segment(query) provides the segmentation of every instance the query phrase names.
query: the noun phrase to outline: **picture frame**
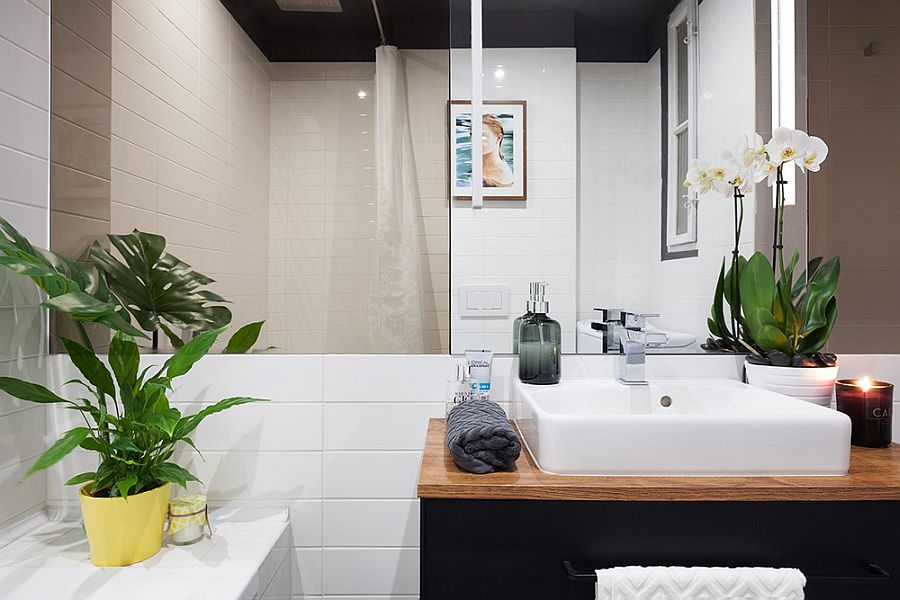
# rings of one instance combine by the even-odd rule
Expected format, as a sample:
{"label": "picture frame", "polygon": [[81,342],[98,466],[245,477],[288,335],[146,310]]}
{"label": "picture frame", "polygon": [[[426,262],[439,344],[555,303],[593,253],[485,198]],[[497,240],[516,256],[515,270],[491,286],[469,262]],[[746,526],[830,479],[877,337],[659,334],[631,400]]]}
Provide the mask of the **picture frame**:
{"label": "picture frame", "polygon": [[[483,101],[483,127],[484,139],[482,156],[484,168],[482,194],[485,200],[515,200],[522,201],[527,199],[527,103],[523,100]],[[463,201],[471,200],[471,102],[467,100],[455,100],[448,103],[449,175],[451,199]]]}

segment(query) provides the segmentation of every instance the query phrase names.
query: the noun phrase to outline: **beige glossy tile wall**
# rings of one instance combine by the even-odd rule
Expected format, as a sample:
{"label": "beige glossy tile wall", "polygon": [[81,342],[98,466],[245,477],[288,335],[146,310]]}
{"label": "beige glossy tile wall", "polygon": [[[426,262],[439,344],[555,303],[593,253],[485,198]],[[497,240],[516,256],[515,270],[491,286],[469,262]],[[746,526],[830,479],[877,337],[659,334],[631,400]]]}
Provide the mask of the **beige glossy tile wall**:
{"label": "beige glossy tile wall", "polygon": [[234,327],[268,317],[268,234],[269,84],[266,60],[218,0],[112,0],[111,231],[124,232],[137,228],[166,235],[170,251],[218,281],[213,289],[233,302]]}
{"label": "beige glossy tile wall", "polygon": [[[370,351],[368,326],[370,276],[373,268],[376,206],[374,135],[374,63],[273,63],[271,73],[270,242],[271,342],[284,352],[321,353],[366,353]],[[449,57],[446,51],[403,51],[422,213],[424,289],[426,293],[426,352],[448,352],[449,221],[446,194],[445,127]]]}
{"label": "beige glossy tile wall", "polygon": [[[0,214],[37,245],[48,246],[48,220],[50,32],[49,0],[0,0],[0,99]],[[0,393],[0,483],[6,491],[0,498],[0,536],[7,526],[42,507],[46,499],[46,476],[39,474],[24,483],[20,481],[26,470],[45,448],[46,425],[44,408],[17,400]],[[0,268],[0,376],[18,377],[41,382],[46,358],[46,323],[43,310],[38,307],[41,298],[33,284],[24,278]]]}
{"label": "beige glossy tile wall", "polygon": [[[900,206],[896,201],[896,186],[893,180],[900,153],[900,2],[868,0],[809,0],[809,93],[811,131],[827,139],[831,151],[821,173],[810,180],[810,254],[842,257],[842,280],[839,290],[839,318],[829,346],[832,351],[844,353],[900,352],[900,250]],[[872,42],[877,42],[876,55],[867,58],[863,51]]]}
{"label": "beige glossy tile wall", "polygon": [[[51,14],[51,89],[50,249],[70,258],[81,258],[94,240],[103,238],[110,230],[111,9],[108,0],[53,0]],[[71,337],[77,335],[69,319],[54,314],[51,328],[55,334]],[[91,337],[98,346],[104,345],[109,335],[103,330],[91,330]]]}

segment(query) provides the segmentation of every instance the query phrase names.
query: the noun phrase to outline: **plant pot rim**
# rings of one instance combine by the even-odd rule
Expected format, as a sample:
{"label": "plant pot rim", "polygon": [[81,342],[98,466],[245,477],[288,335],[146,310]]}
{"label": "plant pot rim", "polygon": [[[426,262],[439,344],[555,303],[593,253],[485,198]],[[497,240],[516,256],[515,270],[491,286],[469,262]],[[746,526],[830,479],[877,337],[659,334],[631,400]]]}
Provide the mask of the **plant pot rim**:
{"label": "plant pot rim", "polygon": [[834,369],[839,368],[837,364],[830,366],[818,366],[820,365],[812,366],[786,366],[754,363],[745,358],[745,364],[749,366],[770,368],[787,369],[803,370],[826,369]]}
{"label": "plant pot rim", "polygon": [[[117,497],[96,497],[87,492],[87,490],[94,482],[88,482],[79,489],[79,495],[93,500],[104,501],[116,501],[114,500],[126,501],[121,496]],[[168,481],[163,483],[155,487],[136,494],[129,494],[129,498],[135,497],[155,492],[162,488],[171,485]]]}

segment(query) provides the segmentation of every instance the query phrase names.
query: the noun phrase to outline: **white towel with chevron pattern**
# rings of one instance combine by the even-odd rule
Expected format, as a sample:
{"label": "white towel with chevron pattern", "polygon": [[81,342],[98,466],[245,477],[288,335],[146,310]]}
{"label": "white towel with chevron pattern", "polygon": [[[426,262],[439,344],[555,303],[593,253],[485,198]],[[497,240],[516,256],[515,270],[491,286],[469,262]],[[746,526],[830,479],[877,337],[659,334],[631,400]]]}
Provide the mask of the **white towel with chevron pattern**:
{"label": "white towel with chevron pattern", "polygon": [[798,569],[778,568],[635,567],[631,566],[597,570],[596,600],[803,600],[806,579]]}

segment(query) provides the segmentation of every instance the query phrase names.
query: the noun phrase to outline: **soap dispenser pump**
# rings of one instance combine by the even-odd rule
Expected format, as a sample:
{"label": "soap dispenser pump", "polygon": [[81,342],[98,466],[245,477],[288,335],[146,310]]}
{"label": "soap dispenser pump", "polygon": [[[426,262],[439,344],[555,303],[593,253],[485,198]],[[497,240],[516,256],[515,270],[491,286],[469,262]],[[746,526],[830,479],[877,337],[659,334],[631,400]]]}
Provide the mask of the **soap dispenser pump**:
{"label": "soap dispenser pump", "polygon": [[529,297],[526,303],[526,312],[514,320],[513,327],[513,335],[512,354],[517,355],[518,351],[520,335],[520,330],[522,322],[531,318],[534,314],[534,303],[536,298],[538,286],[540,282],[531,282],[529,285]]}
{"label": "soap dispenser pump", "polygon": [[519,379],[525,383],[543,385],[559,383],[561,376],[561,328],[559,323],[548,316],[549,304],[546,300],[546,282],[539,282],[537,286],[532,316],[522,321],[519,331],[518,353],[519,357]]}

